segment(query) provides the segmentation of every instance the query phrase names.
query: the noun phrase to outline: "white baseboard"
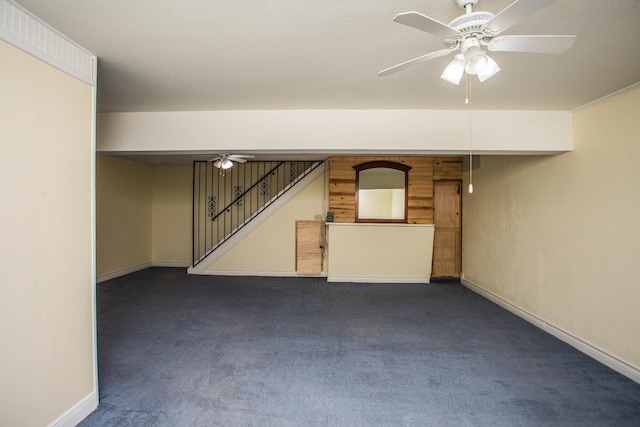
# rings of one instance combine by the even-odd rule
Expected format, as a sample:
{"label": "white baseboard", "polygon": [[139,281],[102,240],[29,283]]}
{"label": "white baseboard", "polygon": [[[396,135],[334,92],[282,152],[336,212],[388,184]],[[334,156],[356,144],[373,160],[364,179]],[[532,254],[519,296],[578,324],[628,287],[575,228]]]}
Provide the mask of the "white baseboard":
{"label": "white baseboard", "polygon": [[78,424],[94,411],[98,406],[98,396],[96,392],[93,392],[72,407],[49,425],[49,427],[74,427]]}
{"label": "white baseboard", "polygon": [[154,265],[150,262],[145,263],[133,266],[123,269],[119,270],[97,277],[96,282],[98,283],[119,277],[139,271],[153,266]]}
{"label": "white baseboard", "polygon": [[422,284],[426,284],[430,283],[430,277],[367,277],[345,276],[341,276],[329,275],[327,279],[328,282],[344,282],[363,283],[398,283],[411,284],[415,283]]}
{"label": "white baseboard", "polygon": [[485,290],[467,280],[462,279],[462,284],[468,288],[527,321],[603,364],[636,382],[640,384],[640,369],[630,365],[625,362],[606,352],[578,338],[555,326],[550,324],[536,316]]}
{"label": "white baseboard", "polygon": [[326,277],[328,273],[324,272],[318,275],[301,275],[294,271],[274,271],[252,270],[204,270],[197,274],[203,275],[226,276],[249,276],[272,277]]}
{"label": "white baseboard", "polygon": [[188,268],[191,266],[191,262],[179,261],[175,261],[161,262],[153,261],[152,264],[153,267],[162,267],[183,268]]}
{"label": "white baseboard", "polygon": [[192,264],[189,262],[180,261],[172,262],[158,262],[154,261],[150,262],[141,264],[123,269],[97,277],[96,282],[99,283],[129,274],[148,268],[153,267],[164,267],[185,268],[189,268]]}

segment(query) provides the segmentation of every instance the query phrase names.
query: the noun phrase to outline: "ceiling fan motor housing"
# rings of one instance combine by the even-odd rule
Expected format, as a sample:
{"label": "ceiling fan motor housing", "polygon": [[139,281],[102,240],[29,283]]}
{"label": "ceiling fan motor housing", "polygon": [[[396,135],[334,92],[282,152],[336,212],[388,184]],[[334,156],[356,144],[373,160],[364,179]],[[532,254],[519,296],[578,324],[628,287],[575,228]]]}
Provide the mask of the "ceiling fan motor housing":
{"label": "ceiling fan motor housing", "polygon": [[479,12],[473,12],[458,17],[451,21],[448,25],[453,28],[459,31],[462,35],[450,38],[445,38],[445,44],[451,48],[458,46],[465,40],[470,37],[475,37],[482,42],[486,34],[484,32],[486,23],[490,21],[495,15],[489,12],[481,11]]}
{"label": "ceiling fan motor housing", "polygon": [[456,18],[447,25],[463,33],[481,32],[484,25],[492,19],[495,15],[489,12],[481,11],[479,12],[473,12],[469,14],[466,14]]}

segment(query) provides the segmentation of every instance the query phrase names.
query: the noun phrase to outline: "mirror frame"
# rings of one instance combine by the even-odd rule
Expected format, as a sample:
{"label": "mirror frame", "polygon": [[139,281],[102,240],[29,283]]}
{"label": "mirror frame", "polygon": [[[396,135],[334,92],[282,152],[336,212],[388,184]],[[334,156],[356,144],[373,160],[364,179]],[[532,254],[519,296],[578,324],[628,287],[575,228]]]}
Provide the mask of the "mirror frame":
{"label": "mirror frame", "polygon": [[[408,212],[409,172],[411,166],[391,161],[370,161],[353,166],[356,172],[356,177],[355,184],[356,188],[355,195],[355,223],[408,223]],[[404,172],[405,177],[404,194],[405,203],[404,204],[404,219],[359,219],[359,176],[361,171],[375,168],[384,168],[398,170]]]}

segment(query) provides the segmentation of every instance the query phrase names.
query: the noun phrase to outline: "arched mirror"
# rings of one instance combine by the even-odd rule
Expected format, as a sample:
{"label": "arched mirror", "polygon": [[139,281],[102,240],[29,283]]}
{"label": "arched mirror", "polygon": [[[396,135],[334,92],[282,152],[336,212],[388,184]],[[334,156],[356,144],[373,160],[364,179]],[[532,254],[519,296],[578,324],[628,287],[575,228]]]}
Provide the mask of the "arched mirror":
{"label": "arched mirror", "polygon": [[387,161],[374,161],[354,166],[356,173],[356,222],[388,222],[407,223],[408,193],[408,171],[412,168],[404,164]]}

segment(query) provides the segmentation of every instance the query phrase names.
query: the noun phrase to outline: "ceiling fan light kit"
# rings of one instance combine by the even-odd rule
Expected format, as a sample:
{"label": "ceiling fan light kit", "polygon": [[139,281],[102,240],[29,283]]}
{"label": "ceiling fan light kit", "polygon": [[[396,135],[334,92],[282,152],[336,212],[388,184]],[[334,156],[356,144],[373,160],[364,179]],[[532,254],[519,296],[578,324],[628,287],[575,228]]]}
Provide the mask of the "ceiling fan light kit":
{"label": "ceiling fan light kit", "polygon": [[219,159],[214,162],[214,166],[220,169],[228,169],[232,167],[233,165],[232,161],[228,159]]}
{"label": "ceiling fan light kit", "polygon": [[446,24],[416,12],[401,13],[395,17],[393,21],[442,37],[446,48],[413,59],[381,71],[377,75],[385,76],[418,63],[438,58],[460,50],[442,73],[441,78],[458,86],[465,72],[469,75],[476,75],[482,83],[500,71],[498,64],[485,53],[484,47],[490,51],[560,54],[570,48],[575,41],[575,36],[531,35],[497,36],[521,20],[552,3],[557,0],[517,0],[496,15],[489,12],[473,12],[472,8],[477,5],[479,0],[454,0],[457,5],[465,10],[465,14]]}
{"label": "ceiling fan light kit", "polygon": [[221,154],[207,161],[212,163],[216,168],[224,170],[229,169],[233,166],[233,162],[242,163],[246,163],[246,159],[250,159],[255,157],[253,155],[231,154]]}

